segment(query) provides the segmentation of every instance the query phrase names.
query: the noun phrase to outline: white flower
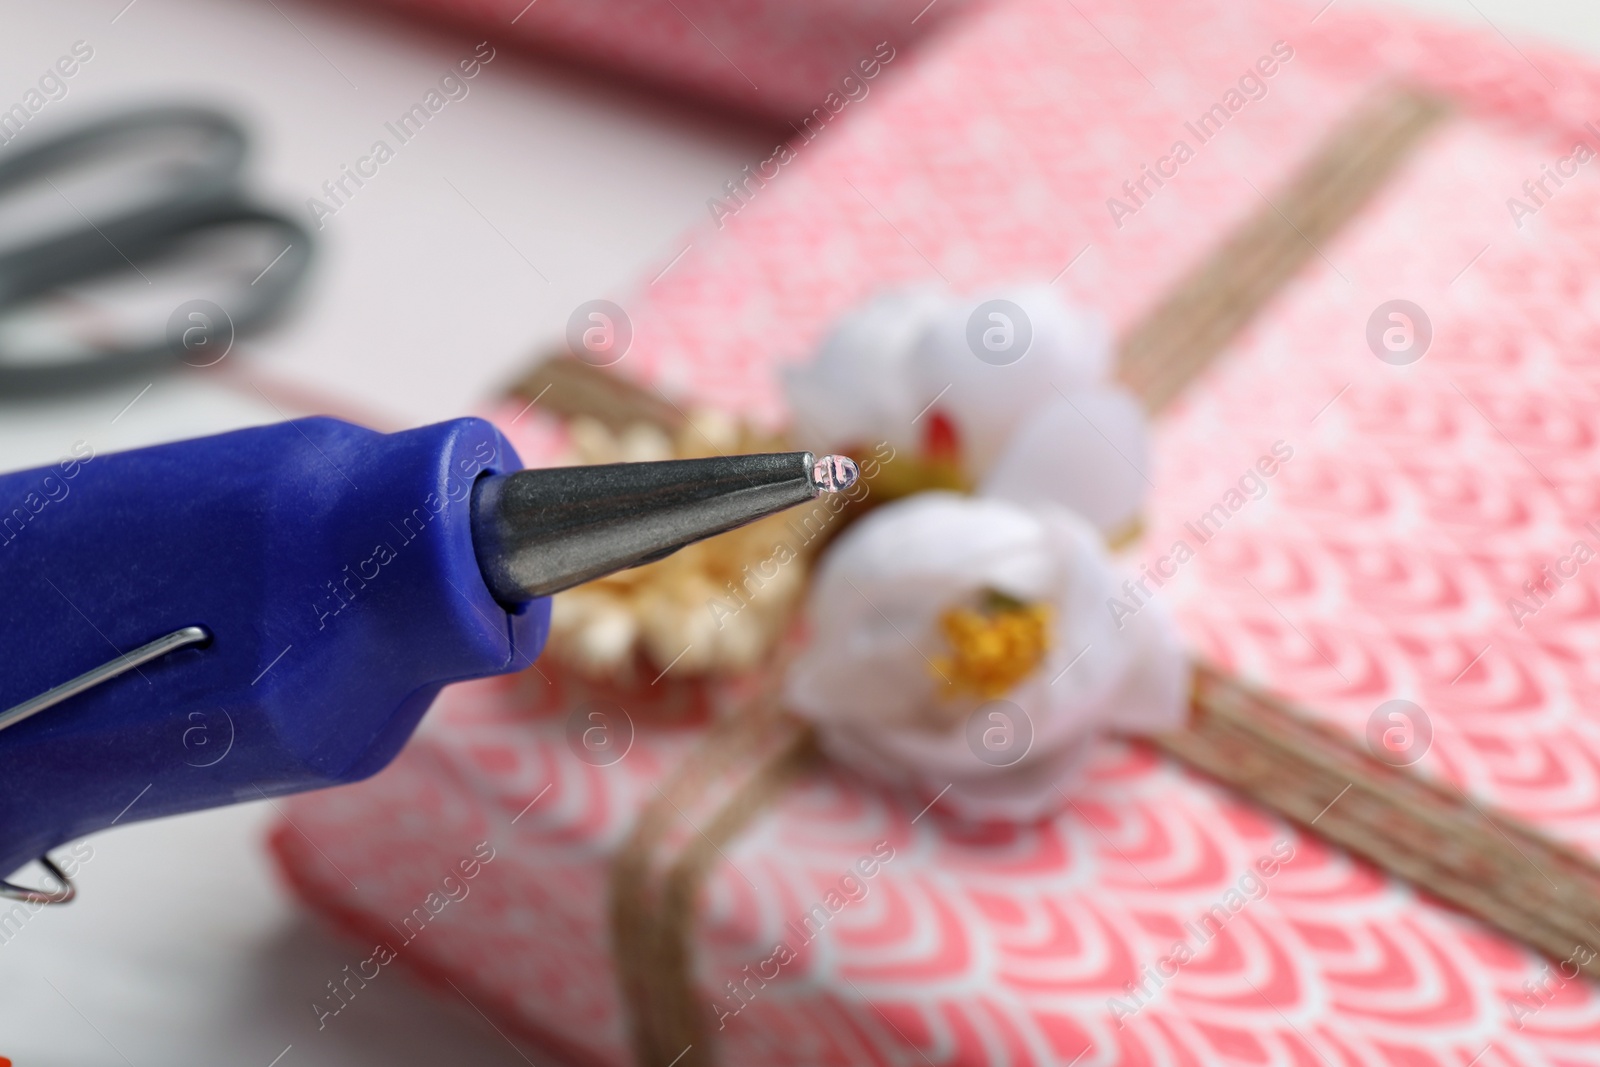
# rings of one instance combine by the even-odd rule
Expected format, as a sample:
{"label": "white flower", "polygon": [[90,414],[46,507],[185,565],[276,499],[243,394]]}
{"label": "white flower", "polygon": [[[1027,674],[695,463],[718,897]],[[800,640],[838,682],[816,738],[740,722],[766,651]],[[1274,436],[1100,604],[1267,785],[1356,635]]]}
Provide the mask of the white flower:
{"label": "white flower", "polygon": [[1064,303],[1049,286],[1031,285],[985,294],[975,299],[949,302],[923,332],[910,360],[913,388],[924,404],[938,396],[935,406],[955,424],[967,469],[978,478],[994,463],[1018,425],[1051,400],[1108,379],[1112,362],[1111,338],[1101,317]]}
{"label": "white flower", "polygon": [[1108,537],[1120,537],[1137,524],[1145,493],[1150,488],[1148,442],[1144,410],[1127,391],[1112,386],[1087,386],[1072,393],[1049,398],[1014,433],[978,483],[979,495],[1027,503],[1053,503],[1070,508]]}
{"label": "white flower", "polygon": [[931,320],[944,306],[947,298],[928,288],[911,288],[884,292],[843,315],[810,362],[785,369],[784,383],[794,421],[791,437],[818,454],[888,440],[897,448],[915,448],[919,436],[911,421],[927,400],[919,400],[911,388],[909,363],[912,351]]}
{"label": "white flower", "polygon": [[[1156,602],[1119,618],[1110,609],[1120,590],[1103,544],[1135,528],[1149,479],[1145,413],[1133,397],[1110,381],[1112,342],[1101,318],[1063,303],[1048,286],[1026,286],[961,300],[920,290],[881,295],[844,319],[810,364],[787,374],[797,444],[819,450],[887,440],[901,455],[879,485],[904,499],[883,504],[845,532],[823,557],[807,605],[813,639],[785,676],[788,704],[815,724],[824,749],[867,774],[918,788],[971,817],[1023,820],[1057,810],[1100,730],[1153,731],[1178,728],[1186,714],[1188,667],[1172,622]],[[939,484],[975,488],[977,497],[924,491]]]}
{"label": "white flower", "polygon": [[924,492],[877,509],[846,531],[823,558],[807,605],[813,639],[786,676],[788,706],[814,723],[827,753],[869,775],[945,797],[943,801],[967,817],[1021,820],[1040,817],[1060,808],[1099,730],[1140,732],[1175,729],[1185,717],[1188,670],[1174,627],[1159,603],[1148,603],[1133,616],[1114,621],[1108,606],[1119,585],[1095,530],[1079,517],[1055,505]]}
{"label": "white flower", "polygon": [[1148,482],[1146,428],[1137,402],[1108,379],[1113,355],[1109,332],[1102,318],[1062,301],[1049,286],[1032,284],[961,299],[923,289],[893,291],[874,298],[844,317],[809,364],[787,370],[784,381],[794,418],[792,437],[797,445],[821,452],[887,440],[909,463],[944,458],[935,454],[954,445],[965,483],[1006,499],[1048,500],[1078,512],[1108,536],[1120,535],[1135,524]]}

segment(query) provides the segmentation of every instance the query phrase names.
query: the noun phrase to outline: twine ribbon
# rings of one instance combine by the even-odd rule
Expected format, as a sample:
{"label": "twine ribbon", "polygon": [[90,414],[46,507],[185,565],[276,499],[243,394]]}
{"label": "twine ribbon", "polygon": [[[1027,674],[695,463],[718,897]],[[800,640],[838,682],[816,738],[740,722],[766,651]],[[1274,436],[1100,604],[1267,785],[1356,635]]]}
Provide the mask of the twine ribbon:
{"label": "twine ribbon", "polygon": [[812,729],[779,709],[773,692],[745,712],[719,721],[641,813],[630,836],[613,859],[609,877],[612,947],[631,1029],[630,1040],[639,1067],[709,1067],[716,1062],[707,1027],[709,1009],[699,997],[693,969],[693,930],[700,888],[727,844],[818,756]]}
{"label": "twine ribbon", "polygon": [[1588,976],[1600,979],[1600,909],[1600,866],[1516,820],[1485,808],[1456,788],[1382,762],[1345,732],[1298,712],[1281,700],[1254,689],[1206,664],[1195,667],[1191,719],[1184,730],[1154,737],[1156,746],[1292,821],[1535,948],[1555,961],[1567,960]]}
{"label": "twine ribbon", "polygon": [[[1202,662],[1194,666],[1190,720],[1184,729],[1150,739],[1158,748],[1305,828],[1558,960],[1572,958],[1576,946],[1600,944],[1600,866],[1504,815],[1489,813],[1465,794],[1379,760],[1346,734]],[[727,845],[818,756],[812,729],[778,706],[783,659],[768,669],[769,684],[745,712],[717,723],[644,808],[610,869],[610,932],[636,1060],[641,1067],[713,1067],[712,1012],[696,986],[693,946],[698,893]],[[1119,347],[1119,378],[1155,412],[1177,397],[1305,263],[1360,210],[1449,112],[1445,101],[1398,87],[1367,101],[1320,143],[1310,159],[1126,334]],[[516,389],[526,393],[578,379],[566,412],[619,420],[667,418],[658,400],[611,377],[570,362],[536,371]],[[1579,969],[1600,978],[1600,953],[1590,951]]]}

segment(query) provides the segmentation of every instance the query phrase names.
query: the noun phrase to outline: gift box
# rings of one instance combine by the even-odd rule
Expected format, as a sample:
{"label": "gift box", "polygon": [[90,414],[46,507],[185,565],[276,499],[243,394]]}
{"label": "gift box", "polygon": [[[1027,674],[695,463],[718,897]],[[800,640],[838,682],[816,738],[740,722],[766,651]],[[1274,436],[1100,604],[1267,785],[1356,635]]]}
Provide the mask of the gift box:
{"label": "gift box", "polygon": [[538,51],[575,60],[608,73],[729,109],[783,122],[812,120],[819,128],[869,95],[879,74],[914,42],[974,4],[967,0],[880,0],[793,5],[769,0],[681,0],[667,5],[638,0],[366,0],[493,33],[495,40],[510,39]]}
{"label": "gift box", "polygon": [[[828,142],[796,142],[796,162],[628,302],[636,342],[617,369],[672,394],[782,422],[775,366],[804,357],[840,311],[888,284],[924,280],[969,290],[1016,278],[1051,279],[1129,334],[1193,266],[1279,191],[1332,127],[1399,80],[1441,93],[1453,110],[1337,235],[1313,242],[1303,269],[1156,421],[1146,535],[1128,554],[1128,608],[1161,597],[1200,656],[1283,694],[1357,738],[1387,728],[1386,703],[1409,700],[1428,739],[1416,768],[1593,855],[1600,842],[1594,648],[1600,640],[1595,321],[1600,197],[1583,174],[1600,148],[1600,76],[1563,55],[1332,6],[1023,1],[998,6],[931,47]],[[487,1012],[577,1064],[690,1064],[1583,1063],[1600,1041],[1600,1003],[1567,961],[1546,960],[1136,742],[1106,740],[1060,815],[1039,824],[974,824],[761,735],[729,749],[706,723],[664,723],[624,697],[568,693],[572,680],[550,671],[450,689],[409,751],[370,783],[293,801],[273,844],[286,875],[316,911],[413,972],[457,988]],[[676,997],[691,997],[700,1028],[681,1051],[663,1047],[673,1021],[649,1015]],[[348,993],[332,987],[313,1009],[333,1021]],[[662,929],[681,932],[693,955],[678,959]],[[641,904],[633,890],[646,881],[665,895]],[[734,752],[720,768],[702,766],[707,751]]]}

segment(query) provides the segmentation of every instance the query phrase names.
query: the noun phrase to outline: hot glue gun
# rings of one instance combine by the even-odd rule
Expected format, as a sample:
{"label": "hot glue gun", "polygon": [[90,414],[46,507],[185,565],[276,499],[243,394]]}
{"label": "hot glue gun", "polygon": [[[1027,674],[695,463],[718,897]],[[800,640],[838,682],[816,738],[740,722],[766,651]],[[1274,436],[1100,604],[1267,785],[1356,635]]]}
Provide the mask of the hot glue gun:
{"label": "hot glue gun", "polygon": [[548,634],[550,594],[608,573],[658,559],[687,544],[849,486],[855,473],[850,460],[800,452],[527,470],[491,423],[468,418],[386,435],[329,418],[311,418],[104,456],[83,450],[58,464],[0,478],[0,876],[39,858],[57,885],[35,890],[0,881],[0,895],[45,904],[71,899],[73,886],[48,858],[49,849],[110,825],[356,781],[377,772],[396,755],[444,684],[528,668]]}

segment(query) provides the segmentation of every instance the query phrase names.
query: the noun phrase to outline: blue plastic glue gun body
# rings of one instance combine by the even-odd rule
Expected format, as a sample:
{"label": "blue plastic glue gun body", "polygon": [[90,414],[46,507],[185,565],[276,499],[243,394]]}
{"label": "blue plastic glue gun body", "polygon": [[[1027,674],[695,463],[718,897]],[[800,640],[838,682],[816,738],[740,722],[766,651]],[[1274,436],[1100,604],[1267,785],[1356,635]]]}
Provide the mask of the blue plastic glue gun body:
{"label": "blue plastic glue gun body", "polygon": [[379,770],[395,755],[445,683],[526,668],[543,647],[550,615],[547,597],[509,609],[490,594],[475,558],[470,517],[473,488],[479,477],[520,468],[516,454],[490,423],[465,419],[389,435],[319,417],[112,455],[77,454],[52,467],[0,476],[0,652],[0,709],[12,708],[165,636],[199,627],[196,642],[159,656],[0,731],[0,877],[64,842],[113,824],[353,781]]}

